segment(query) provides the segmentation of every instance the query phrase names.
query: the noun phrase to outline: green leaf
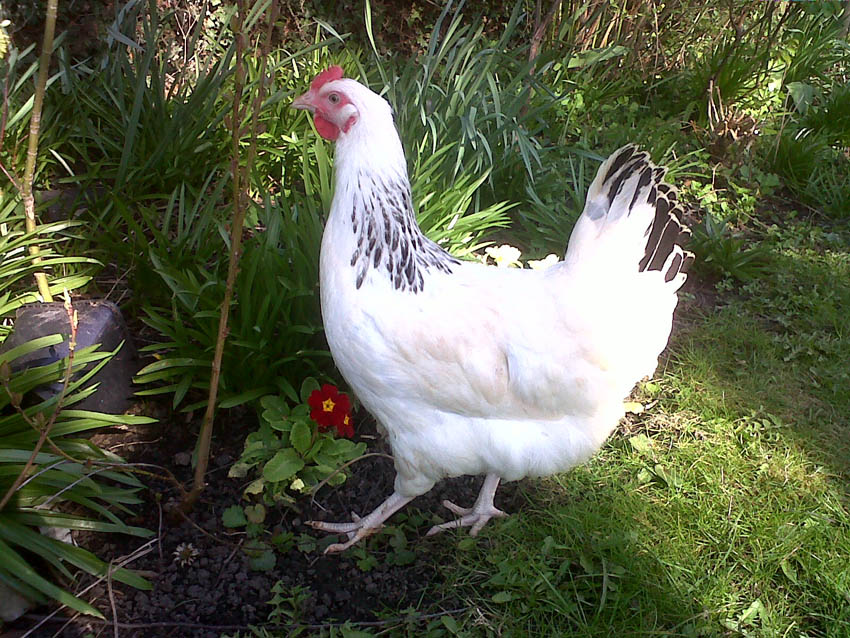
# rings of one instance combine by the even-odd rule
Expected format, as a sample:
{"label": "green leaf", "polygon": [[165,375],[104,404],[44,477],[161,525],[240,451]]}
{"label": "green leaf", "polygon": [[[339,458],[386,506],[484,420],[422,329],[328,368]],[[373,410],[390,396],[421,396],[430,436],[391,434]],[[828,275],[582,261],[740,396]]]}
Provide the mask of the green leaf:
{"label": "green leaf", "polygon": [[116,532],[143,537],[153,536],[153,531],[123,524],[109,523],[85,518],[68,514],[54,513],[43,510],[35,511],[22,509],[18,511],[3,515],[26,525],[63,527],[74,530],[81,530],[97,532]]}
{"label": "green leaf", "polygon": [[40,349],[57,345],[63,342],[64,338],[62,335],[54,334],[34,339],[6,351],[0,354],[0,362],[7,361],[11,361]]}
{"label": "green leaf", "polygon": [[458,542],[457,548],[462,551],[467,551],[472,549],[476,547],[477,541],[475,537],[470,536],[466,536]]}
{"label": "green leaf", "polygon": [[263,476],[266,480],[275,482],[279,481],[283,481],[291,477],[304,467],[304,462],[294,449],[288,448],[278,451],[272,459],[266,463],[263,469]]}
{"label": "green leaf", "polygon": [[255,400],[267,392],[269,388],[263,387],[248,390],[238,394],[225,397],[219,403],[219,407],[222,408],[227,409],[250,402]]}
{"label": "green leaf", "polygon": [[274,568],[276,561],[276,557],[273,551],[269,549],[267,549],[249,559],[249,564],[251,569],[257,571],[269,571]]}
{"label": "green leaf", "polygon": [[0,569],[16,579],[21,581],[30,587],[52,597],[61,603],[68,606],[77,611],[103,619],[103,615],[95,608],[49,582],[40,575],[8,545],[0,540]]}
{"label": "green leaf", "polygon": [[285,394],[286,398],[295,403],[299,402],[299,398],[298,394],[290,383],[283,377],[279,377],[276,382],[283,393]]}
{"label": "green leaf", "polygon": [[265,486],[265,482],[261,477],[249,483],[243,491],[244,494],[249,495],[254,495],[261,494],[263,491]]}
{"label": "green leaf", "polygon": [[224,510],[222,517],[222,522],[225,527],[232,528],[242,527],[247,525],[248,521],[245,515],[245,513],[242,507],[238,505],[234,505]]}
{"label": "green leaf", "polygon": [[682,479],[678,472],[674,469],[668,469],[660,464],[656,464],[653,469],[656,476],[671,488],[677,489],[682,487],[683,483]]}
{"label": "green leaf", "polygon": [[390,556],[393,565],[402,566],[412,564],[416,558],[416,553],[407,549],[399,549],[392,553]]}
{"label": "green leaf", "polygon": [[265,507],[260,503],[250,506],[245,506],[244,511],[245,516],[251,523],[260,524],[265,520],[266,514]]}
{"label": "green leaf", "polygon": [[312,392],[320,389],[320,384],[315,378],[311,377],[306,377],[302,383],[300,391],[301,402],[306,403],[309,397]]}
{"label": "green leaf", "polygon": [[507,591],[501,591],[493,595],[491,599],[494,603],[501,604],[509,602],[513,600],[513,596],[511,592]]}
{"label": "green leaf", "polygon": [[302,455],[307,451],[310,446],[312,435],[312,429],[305,421],[294,421],[290,433],[290,443],[294,449]]}
{"label": "green leaf", "polygon": [[459,632],[459,627],[457,623],[453,617],[448,615],[441,616],[441,622],[443,625],[451,634],[455,635]]}
{"label": "green leaf", "polygon": [[800,114],[805,116],[814,99],[814,94],[815,90],[813,86],[809,84],[801,82],[790,82],[787,86],[789,94],[794,102],[795,107]]}
{"label": "green leaf", "polygon": [[247,474],[248,470],[252,467],[252,464],[249,464],[242,461],[238,461],[228,470],[228,478],[244,478]]}
{"label": "green leaf", "polygon": [[798,581],[796,568],[791,564],[789,560],[783,559],[780,564],[781,569],[784,574],[792,583],[797,584]]}
{"label": "green leaf", "polygon": [[647,453],[651,451],[652,447],[652,440],[644,434],[639,434],[634,436],[633,436],[628,439],[631,446],[637,453]]}

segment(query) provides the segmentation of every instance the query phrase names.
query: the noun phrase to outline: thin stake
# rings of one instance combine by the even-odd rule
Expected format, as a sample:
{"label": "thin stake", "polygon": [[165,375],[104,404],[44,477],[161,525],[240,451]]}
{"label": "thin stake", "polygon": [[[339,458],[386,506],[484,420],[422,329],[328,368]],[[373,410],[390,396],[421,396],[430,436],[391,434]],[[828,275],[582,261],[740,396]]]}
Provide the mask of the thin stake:
{"label": "thin stake", "polygon": [[[35,233],[37,225],[35,214],[35,205],[33,193],[33,182],[38,148],[40,124],[44,94],[45,94],[51,56],[52,52],[58,4],[58,0],[48,0],[44,33],[37,80],[31,116],[25,172],[21,185],[21,193],[25,210],[27,233]],[[45,302],[53,302],[45,272],[37,271],[35,277],[40,295]],[[40,246],[36,243],[29,245],[29,252],[34,258],[32,263],[37,264],[41,262],[40,253]]]}
{"label": "thin stake", "polygon": [[248,204],[248,176],[255,153],[259,111],[262,104],[266,86],[265,74],[272,30],[278,14],[277,0],[273,0],[269,9],[266,36],[261,53],[260,79],[254,103],[250,130],[251,140],[245,166],[240,165],[239,144],[243,133],[242,116],[245,110],[241,105],[245,82],[245,69],[244,65],[245,39],[243,31],[245,19],[245,0],[237,0],[237,14],[235,23],[236,61],[232,113],[231,117],[232,151],[231,165],[233,186],[234,211],[230,232],[230,257],[224,297],[222,301],[218,333],[212,366],[208,400],[199,436],[193,488],[180,505],[180,511],[184,513],[191,509],[205,486],[205,474],[208,466],[215,409],[224,347],[228,331],[228,321],[240,256],[244,221]]}

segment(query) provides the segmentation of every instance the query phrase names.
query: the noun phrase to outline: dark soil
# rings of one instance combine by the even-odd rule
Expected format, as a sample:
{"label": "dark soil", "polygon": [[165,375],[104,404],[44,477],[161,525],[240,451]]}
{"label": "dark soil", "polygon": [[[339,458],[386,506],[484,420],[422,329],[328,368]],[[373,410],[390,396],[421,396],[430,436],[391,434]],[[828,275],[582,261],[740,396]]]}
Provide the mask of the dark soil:
{"label": "dark soil", "polygon": [[[240,501],[244,480],[228,479],[227,473],[252,425],[241,428],[232,414],[229,423],[217,423],[220,434],[204,494],[188,518],[172,522],[165,509],[178,498],[178,489],[169,482],[149,481],[143,505],[136,508],[137,516],[126,522],[151,529],[157,534],[147,553],[126,566],[141,572],[153,583],[152,591],[141,591],[113,582],[113,605],[106,584],[98,585],[85,595],[110,622],[58,615],[28,634],[51,609],[39,609],[9,628],[14,636],[82,638],[114,635],[113,609],[121,638],[228,636],[268,622],[273,587],[279,580],[289,593],[296,587],[305,588],[302,603],[282,605],[293,612],[293,617],[280,616],[276,622],[318,626],[336,622],[374,622],[408,608],[431,611],[462,606],[441,590],[440,564],[451,554],[443,550],[454,546],[465,532],[456,532],[425,538],[431,523],[449,519],[450,513],[440,505],[445,498],[467,506],[475,500],[482,478],[464,477],[444,481],[389,521],[394,526],[407,519],[401,527],[393,527],[362,544],[367,553],[353,549],[341,555],[323,555],[320,549],[333,539],[304,525],[307,519],[350,520],[350,512],[368,513],[392,492],[394,472],[390,459],[374,456],[353,464],[347,482],[338,488],[322,488],[314,502],[306,496],[293,508],[271,510],[263,526],[273,534],[292,531],[296,546],[276,554],[276,566],[268,571],[252,571],[245,549],[246,534],[223,527],[222,512]],[[166,467],[187,485],[192,477],[187,451],[192,449],[197,429],[182,423],[167,423],[114,433],[97,442],[134,462],[144,462]],[[105,560],[117,561],[146,544],[142,538],[76,533],[75,540]],[[507,484],[497,494],[497,503],[508,512],[518,509],[516,484]],[[370,442],[370,451],[388,452],[368,420],[358,435]],[[173,554],[180,544],[191,544],[199,554],[189,565],[180,565]],[[82,591],[94,579],[81,577],[73,591]],[[372,566],[357,563],[368,555]],[[244,422],[251,424],[251,416],[244,414]]]}

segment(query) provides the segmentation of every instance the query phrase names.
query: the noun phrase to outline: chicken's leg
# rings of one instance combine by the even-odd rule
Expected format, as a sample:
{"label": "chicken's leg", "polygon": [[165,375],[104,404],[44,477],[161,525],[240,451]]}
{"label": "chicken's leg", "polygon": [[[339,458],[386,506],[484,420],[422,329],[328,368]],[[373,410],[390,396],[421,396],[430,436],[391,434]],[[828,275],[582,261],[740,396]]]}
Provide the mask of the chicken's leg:
{"label": "chicken's leg", "polygon": [[332,553],[344,551],[359,541],[377,532],[386,520],[414,498],[403,496],[395,491],[391,496],[386,499],[380,506],[363,519],[352,513],[353,522],[349,523],[329,523],[321,521],[307,521],[307,524],[315,529],[331,533],[345,533],[349,538],[348,542],[332,544],[325,549],[325,553]]}
{"label": "chicken's leg", "polygon": [[470,535],[475,536],[491,518],[508,516],[506,513],[496,508],[494,504],[494,496],[500,480],[500,476],[493,474],[487,474],[484,482],[475,503],[472,508],[462,508],[447,500],[442,504],[461,518],[433,526],[426,535],[430,536],[452,528],[471,526]]}

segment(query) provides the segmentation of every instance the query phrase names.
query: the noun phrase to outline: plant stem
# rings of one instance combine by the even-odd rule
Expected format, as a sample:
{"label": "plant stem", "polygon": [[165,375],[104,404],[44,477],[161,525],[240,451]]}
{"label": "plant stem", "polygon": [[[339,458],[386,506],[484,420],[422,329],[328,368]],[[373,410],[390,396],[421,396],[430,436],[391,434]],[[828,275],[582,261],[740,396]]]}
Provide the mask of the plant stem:
{"label": "plant stem", "polygon": [[[541,19],[541,0],[538,0],[535,7],[534,31],[533,32],[529,52],[529,61],[533,66],[539,54],[547,30],[561,4],[561,0],[554,0],[548,10],[545,16]],[[534,75],[534,65],[530,70],[530,74]]]}
{"label": "plant stem", "polygon": [[[37,157],[40,123],[44,95],[46,91],[46,87],[53,44],[58,4],[58,0],[48,0],[42,48],[31,116],[25,171],[21,186],[21,193],[25,210],[27,232],[33,234],[36,230],[35,205],[33,193],[33,182]],[[48,302],[53,302],[45,272],[39,271],[35,273],[36,282],[43,301]],[[41,262],[39,245],[34,243],[29,246],[30,255],[34,256],[33,263],[37,264]]]}
{"label": "plant stem", "polygon": [[244,65],[245,39],[243,30],[246,10],[244,0],[237,0],[237,18],[235,22],[236,63],[231,122],[232,155],[231,162],[234,210],[230,231],[230,249],[228,271],[224,296],[221,307],[219,327],[212,367],[208,400],[199,436],[193,487],[180,505],[180,510],[185,513],[193,506],[205,485],[204,479],[209,460],[214,417],[224,347],[228,331],[228,321],[240,256],[244,221],[248,203],[249,174],[256,149],[256,135],[259,114],[265,93],[266,81],[265,75],[272,30],[278,14],[277,1],[273,0],[268,15],[267,30],[261,53],[260,79],[253,105],[250,133],[250,143],[245,164],[240,164],[239,145],[243,133],[242,118],[245,111],[241,104],[245,83],[245,69]]}
{"label": "plant stem", "polygon": [[847,38],[850,33],[850,0],[844,0],[844,4],[842,26],[841,32],[843,37]]}

